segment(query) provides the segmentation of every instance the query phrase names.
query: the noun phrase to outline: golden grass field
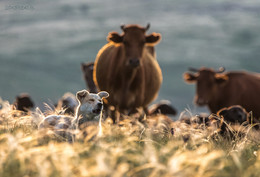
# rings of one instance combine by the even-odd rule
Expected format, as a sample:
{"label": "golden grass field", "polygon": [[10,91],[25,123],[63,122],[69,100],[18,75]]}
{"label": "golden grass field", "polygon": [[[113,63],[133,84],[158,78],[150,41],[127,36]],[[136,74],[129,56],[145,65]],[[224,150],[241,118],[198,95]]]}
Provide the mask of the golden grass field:
{"label": "golden grass field", "polygon": [[243,176],[247,177],[252,176],[260,176],[260,134],[254,131],[249,127],[244,127],[245,136],[242,137],[238,136],[232,139],[221,137],[203,126],[195,126],[177,122],[170,124],[165,120],[165,116],[159,115],[155,117],[147,118],[147,124],[142,124],[137,121],[127,119],[116,126],[107,121],[103,122],[103,136],[97,137],[98,128],[95,124],[86,129],[87,134],[84,138],[80,137],[75,143],[71,144],[65,141],[51,132],[46,132],[38,131],[31,115],[23,115],[19,112],[12,109],[8,102],[1,101],[2,105],[0,112],[0,176],[3,177],[67,177],[79,177],[83,176],[98,177],[162,177],[222,177],[229,176],[236,177]]}

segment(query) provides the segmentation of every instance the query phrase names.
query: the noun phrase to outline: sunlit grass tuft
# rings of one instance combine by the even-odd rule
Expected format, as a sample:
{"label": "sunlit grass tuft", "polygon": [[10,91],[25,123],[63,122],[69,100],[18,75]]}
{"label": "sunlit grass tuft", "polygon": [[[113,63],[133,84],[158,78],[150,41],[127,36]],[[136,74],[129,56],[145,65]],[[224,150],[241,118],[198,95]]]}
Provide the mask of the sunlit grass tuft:
{"label": "sunlit grass tuft", "polygon": [[175,176],[188,177],[239,176],[260,176],[260,162],[259,133],[254,130],[249,126],[242,127],[237,127],[238,132],[243,132],[243,136],[235,132],[231,139],[218,134],[215,130],[211,130],[204,127],[194,126],[178,122],[171,123],[168,118],[164,116],[148,117],[146,123],[141,123],[130,117],[116,125],[111,124],[109,120],[102,123],[102,135],[98,135],[98,125],[91,125],[78,135],[78,139],[75,143],[71,144],[55,134],[51,131],[38,131],[35,120],[35,116],[42,117],[41,112],[25,115],[22,113],[12,110],[11,106],[6,102],[1,101],[2,107],[0,111],[1,124],[0,129],[0,176],[8,177],[23,176],[37,177],[56,176],[68,177],[79,176],[111,176],[115,177],[126,176],[145,177],[143,176],[156,177],[166,177]]}

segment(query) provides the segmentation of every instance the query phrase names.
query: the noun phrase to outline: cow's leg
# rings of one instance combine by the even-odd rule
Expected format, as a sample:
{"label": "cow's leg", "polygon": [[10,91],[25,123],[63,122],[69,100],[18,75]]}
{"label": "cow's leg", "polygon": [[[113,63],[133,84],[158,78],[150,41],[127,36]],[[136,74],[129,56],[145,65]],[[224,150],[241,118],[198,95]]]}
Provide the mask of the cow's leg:
{"label": "cow's leg", "polygon": [[116,111],[114,106],[110,106],[110,105],[104,103],[103,112],[103,116],[106,121],[107,118],[111,118],[114,124],[116,123]]}
{"label": "cow's leg", "polygon": [[132,107],[134,108],[132,108],[127,111],[127,115],[129,116],[133,114],[139,113],[140,111],[136,108]]}
{"label": "cow's leg", "polygon": [[115,109],[115,118],[116,122],[114,123],[119,123],[121,114],[120,115],[119,109]]}
{"label": "cow's leg", "polygon": [[148,116],[148,108],[146,107],[142,107],[142,110],[140,116],[138,120],[140,120],[138,121],[143,123],[146,119],[146,116]]}
{"label": "cow's leg", "polygon": [[109,110],[108,114],[108,118],[109,116],[113,121],[114,125],[115,124],[119,122],[120,114],[118,110],[118,109],[113,106],[109,106],[108,112]]}
{"label": "cow's leg", "polygon": [[146,105],[144,108],[143,106],[143,110],[146,115],[150,114],[149,113],[148,108]]}
{"label": "cow's leg", "polygon": [[103,116],[105,120],[108,116],[109,118],[109,105],[104,102],[103,105]]}

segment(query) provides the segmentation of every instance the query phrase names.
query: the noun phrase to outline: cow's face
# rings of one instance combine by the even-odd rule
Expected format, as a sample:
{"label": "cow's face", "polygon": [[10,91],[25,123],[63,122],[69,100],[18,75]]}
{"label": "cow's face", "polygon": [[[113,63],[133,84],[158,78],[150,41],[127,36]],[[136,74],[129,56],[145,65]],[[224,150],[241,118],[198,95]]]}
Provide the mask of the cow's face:
{"label": "cow's face", "polygon": [[143,53],[144,47],[146,45],[152,45],[152,46],[159,42],[161,37],[159,33],[153,33],[149,35],[144,34],[148,30],[149,26],[145,28],[141,27],[137,25],[130,25],[128,26],[121,26],[123,33],[122,35],[117,34],[119,33],[113,32],[109,33],[109,36],[107,37],[108,41],[111,41],[117,44],[121,44],[124,46],[125,52],[125,59],[126,57],[125,64],[128,66],[135,68],[141,65],[142,61],[141,61]]}
{"label": "cow's face", "polygon": [[185,73],[184,76],[184,80],[189,83],[196,83],[196,95],[194,99],[194,101],[197,105],[201,106],[206,105],[211,102],[212,98],[216,95],[217,92],[219,87],[224,85],[223,84],[228,80],[228,78],[225,74],[221,74],[217,73],[210,69],[203,68],[198,71],[198,72],[194,74],[190,73]]}

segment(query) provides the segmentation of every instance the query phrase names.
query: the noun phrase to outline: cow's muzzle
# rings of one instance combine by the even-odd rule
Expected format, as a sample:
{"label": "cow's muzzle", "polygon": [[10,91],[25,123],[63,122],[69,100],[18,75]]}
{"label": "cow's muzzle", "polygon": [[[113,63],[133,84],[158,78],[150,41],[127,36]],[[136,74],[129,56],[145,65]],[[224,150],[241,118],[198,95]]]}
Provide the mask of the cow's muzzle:
{"label": "cow's muzzle", "polygon": [[139,58],[134,58],[129,60],[129,65],[134,68],[140,66],[140,62]]}
{"label": "cow's muzzle", "polygon": [[208,101],[204,99],[196,97],[195,99],[195,103],[199,106],[203,106],[208,104]]}

